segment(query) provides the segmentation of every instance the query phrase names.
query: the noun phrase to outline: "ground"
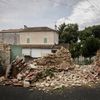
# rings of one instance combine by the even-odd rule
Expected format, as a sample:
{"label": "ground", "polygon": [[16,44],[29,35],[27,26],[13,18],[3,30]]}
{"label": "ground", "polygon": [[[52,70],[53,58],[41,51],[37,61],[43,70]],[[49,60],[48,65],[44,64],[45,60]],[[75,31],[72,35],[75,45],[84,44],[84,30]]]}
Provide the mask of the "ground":
{"label": "ground", "polygon": [[100,100],[100,86],[98,86],[95,88],[80,87],[76,87],[71,89],[65,89],[62,91],[56,92],[52,91],[54,92],[44,93],[46,92],[36,90],[32,91],[28,89],[20,87],[3,86],[0,86],[0,100],[57,100],[55,99],[60,100]]}

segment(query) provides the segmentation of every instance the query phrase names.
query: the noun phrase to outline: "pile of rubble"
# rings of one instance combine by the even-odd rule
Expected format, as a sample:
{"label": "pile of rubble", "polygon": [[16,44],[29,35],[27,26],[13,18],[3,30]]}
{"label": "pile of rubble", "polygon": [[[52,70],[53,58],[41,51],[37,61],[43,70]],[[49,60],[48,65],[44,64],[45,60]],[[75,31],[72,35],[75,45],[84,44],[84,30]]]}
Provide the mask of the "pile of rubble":
{"label": "pile of rubble", "polygon": [[[6,84],[15,85],[29,87],[30,86],[30,82],[36,80],[36,78],[37,74],[41,72],[43,70],[38,69],[38,67],[31,64],[29,64],[25,63],[24,59],[17,58],[17,59],[12,62],[10,66],[9,65],[6,71],[6,77],[7,81],[6,79],[4,83],[6,86]],[[28,86],[25,85],[26,83],[27,85]]]}
{"label": "pile of rubble", "polygon": [[[71,58],[71,55],[68,50],[62,47],[62,48],[55,53],[53,54],[49,54],[49,55],[42,58],[40,58],[28,64],[26,64],[24,60],[19,58],[16,58],[16,61],[15,59],[7,69],[6,74],[7,79],[8,78],[11,78],[15,80],[13,81],[15,81],[16,78],[17,80],[11,84],[16,83],[19,85],[19,83],[24,82],[24,84],[21,85],[24,85],[26,88],[25,83],[26,83],[29,85],[27,86],[31,86],[28,84],[32,83],[38,80],[38,78],[42,78],[41,77],[43,78],[49,75],[49,76],[53,74],[55,72],[50,71],[54,68],[54,70],[59,71],[66,71],[74,69],[74,65]],[[43,75],[44,74],[46,75]]]}
{"label": "pile of rubble", "polygon": [[49,55],[42,58],[40,58],[35,61],[37,66],[49,67],[53,67],[59,70],[67,70],[75,68],[74,67],[73,61],[72,60],[71,55],[68,49],[66,49],[63,47],[61,47],[61,49],[57,51],[57,52],[53,54],[49,54]]}
{"label": "pile of rubble", "polygon": [[0,76],[2,76],[3,75],[5,70],[7,67],[7,66],[10,62],[10,45],[5,44],[1,43],[0,44]]}
{"label": "pile of rubble", "polygon": [[96,61],[95,59],[96,65],[96,66],[100,67],[100,50],[98,50],[96,56]]}
{"label": "pile of rubble", "polygon": [[97,75],[100,75],[100,50],[98,50],[96,56],[93,66],[95,71],[99,74]]}
{"label": "pile of rubble", "polygon": [[96,84],[94,83],[99,82],[99,80],[96,73],[94,72],[93,71],[91,67],[92,67],[91,65],[85,66],[87,65],[83,66],[76,65],[75,69],[74,70],[66,71],[56,72],[54,73],[54,77],[51,78],[48,76],[43,80],[38,81],[32,84],[33,86],[43,90],[57,89],[59,88],[66,87],[81,86],[86,85],[90,86]]}
{"label": "pile of rubble", "polygon": [[100,51],[97,52],[96,60],[94,64],[92,65],[86,65],[82,66],[76,65],[74,64],[70,54],[68,50],[62,47],[62,48],[57,51],[57,52],[53,54],[49,54],[49,55],[42,58],[39,58],[31,62],[27,63],[22,59],[17,58],[17,59],[13,61],[9,67],[7,68],[6,73],[6,77],[4,77],[4,76],[0,78],[0,84],[5,85],[23,86],[24,87],[32,87],[44,90],[48,90],[60,88],[64,86],[65,87],[79,86],[84,85],[88,85],[95,84],[95,83],[100,81],[98,75],[100,71]]}

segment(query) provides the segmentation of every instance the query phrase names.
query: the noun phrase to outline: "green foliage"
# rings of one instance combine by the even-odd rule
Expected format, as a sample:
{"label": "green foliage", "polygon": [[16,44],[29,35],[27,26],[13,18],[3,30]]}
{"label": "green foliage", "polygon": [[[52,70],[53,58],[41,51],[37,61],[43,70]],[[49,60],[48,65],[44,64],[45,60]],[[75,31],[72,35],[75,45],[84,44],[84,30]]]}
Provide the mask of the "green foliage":
{"label": "green foliage", "polygon": [[43,75],[45,77],[49,76],[52,77],[54,76],[54,73],[55,69],[53,68],[48,68],[44,70]]}
{"label": "green foliage", "polygon": [[91,64],[93,61],[94,60],[88,59],[85,58],[84,60],[84,64],[87,65]]}
{"label": "green foliage", "polygon": [[81,41],[85,41],[88,37],[92,37],[93,36],[91,28],[89,27],[90,28],[86,28],[82,31],[79,31],[79,38]]}
{"label": "green foliage", "polygon": [[95,25],[97,26],[93,26],[92,33],[96,39],[97,38],[100,39],[100,25]]}
{"label": "green foliage", "polygon": [[61,33],[62,35],[65,30],[66,24],[64,23],[59,26],[57,31],[58,31],[60,37]]}
{"label": "green foliage", "polygon": [[94,26],[88,27],[83,30],[78,33],[80,33],[79,36],[80,40],[82,40],[82,41],[87,39],[88,37],[92,37],[100,39],[100,25],[96,25]]}
{"label": "green foliage", "polygon": [[36,77],[36,80],[34,81],[39,81],[37,80],[42,79],[48,76],[53,77],[54,75],[55,70],[56,72],[55,68],[47,68],[45,69],[39,73],[38,74]]}
{"label": "green foliage", "polygon": [[94,56],[98,49],[100,49],[100,40],[96,38],[92,37],[90,37],[85,40],[87,41],[84,41],[82,49],[82,55],[85,57],[90,57]]}
{"label": "green foliage", "polygon": [[[60,40],[59,43],[68,43],[69,45],[69,49],[71,53],[71,55],[73,58],[77,58],[81,55],[85,57],[90,57],[90,58],[95,55],[97,50],[100,49],[100,25],[90,26],[92,27],[86,27],[84,30],[78,31],[78,25],[76,24],[67,24],[67,25],[64,23],[58,27],[59,39]],[[81,42],[78,42],[78,38],[80,41]]]}
{"label": "green foliage", "polygon": [[78,36],[78,25],[76,24],[67,24],[67,25],[64,23],[58,27],[59,38],[59,42],[62,43],[70,43],[77,42]]}
{"label": "green foliage", "polygon": [[79,38],[81,42],[79,43],[81,44],[80,49],[80,55],[83,55],[85,57],[90,57],[90,58],[95,55],[97,50],[100,49],[100,25],[98,25],[94,26],[88,27],[81,31],[79,31]]}
{"label": "green foliage", "polygon": [[59,41],[60,43],[64,42],[64,39],[62,37],[65,31],[66,24],[64,23],[59,26],[57,31],[59,35]]}
{"label": "green foliage", "polygon": [[80,48],[81,44],[79,43],[74,43],[72,44],[71,44],[69,48],[72,58],[75,58],[79,57],[80,53],[82,52],[80,50],[81,46]]}

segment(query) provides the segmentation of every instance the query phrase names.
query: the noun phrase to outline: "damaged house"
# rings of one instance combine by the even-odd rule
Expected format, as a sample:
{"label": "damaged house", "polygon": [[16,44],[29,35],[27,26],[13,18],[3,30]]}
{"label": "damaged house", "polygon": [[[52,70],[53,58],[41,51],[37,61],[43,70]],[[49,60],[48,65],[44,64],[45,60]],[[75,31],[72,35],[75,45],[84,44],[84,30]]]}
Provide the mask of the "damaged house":
{"label": "damaged house", "polygon": [[26,56],[30,56],[35,58],[36,57],[41,57],[46,55],[50,53],[51,53],[51,51],[55,45],[57,45],[59,40],[58,39],[58,32],[57,34],[56,30],[46,27],[30,27],[24,26],[24,28],[22,29],[14,29],[4,30],[0,31],[0,42],[8,44],[16,45],[21,47],[22,49],[22,55]]}

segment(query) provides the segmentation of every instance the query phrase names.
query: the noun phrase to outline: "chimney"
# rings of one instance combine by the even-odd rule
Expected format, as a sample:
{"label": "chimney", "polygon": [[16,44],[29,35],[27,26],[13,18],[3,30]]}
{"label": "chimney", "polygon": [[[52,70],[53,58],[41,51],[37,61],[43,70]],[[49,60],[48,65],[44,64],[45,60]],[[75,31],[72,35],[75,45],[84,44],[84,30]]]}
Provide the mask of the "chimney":
{"label": "chimney", "polygon": [[24,26],[24,29],[28,28],[25,24]]}

